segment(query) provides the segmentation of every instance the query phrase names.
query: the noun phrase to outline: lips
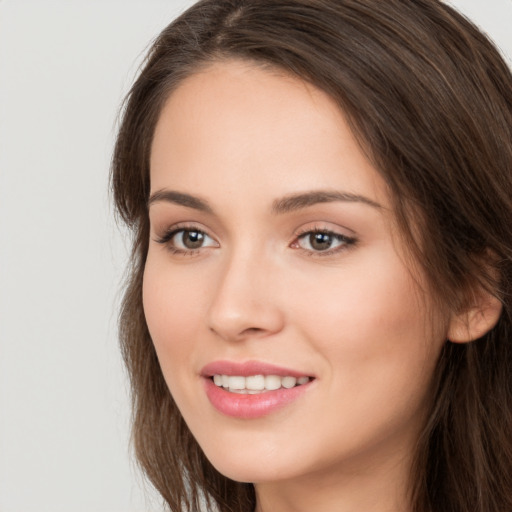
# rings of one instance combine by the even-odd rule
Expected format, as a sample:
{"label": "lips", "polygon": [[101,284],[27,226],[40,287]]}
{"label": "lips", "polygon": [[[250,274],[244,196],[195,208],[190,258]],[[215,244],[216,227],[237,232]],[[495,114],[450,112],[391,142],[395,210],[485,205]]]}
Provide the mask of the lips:
{"label": "lips", "polygon": [[264,375],[275,375],[283,377],[292,376],[297,378],[307,376],[309,375],[296,370],[286,368],[258,361],[248,361],[243,363],[239,363],[230,361],[216,361],[206,365],[201,371],[201,375],[211,377],[216,374],[248,376],[261,374]]}
{"label": "lips", "polygon": [[254,394],[276,390],[283,388],[289,389],[299,385],[303,385],[309,382],[310,377],[301,377],[297,378],[292,376],[281,377],[277,375],[265,375],[261,374],[248,376],[246,377],[237,375],[237,376],[214,374],[213,379],[215,385],[230,391],[245,394]]}
{"label": "lips", "polygon": [[314,377],[295,370],[256,361],[237,363],[229,361],[217,361],[207,365],[202,369],[201,374],[204,379],[206,394],[214,408],[225,415],[245,419],[252,419],[265,416],[292,403],[309,389]]}

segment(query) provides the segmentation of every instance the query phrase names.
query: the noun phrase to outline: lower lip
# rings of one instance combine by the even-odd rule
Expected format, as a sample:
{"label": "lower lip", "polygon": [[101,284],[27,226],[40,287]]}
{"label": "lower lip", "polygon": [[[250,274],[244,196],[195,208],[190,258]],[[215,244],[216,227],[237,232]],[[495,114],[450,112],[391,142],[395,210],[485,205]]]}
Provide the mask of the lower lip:
{"label": "lower lip", "polygon": [[206,392],[207,396],[214,408],[223,414],[229,416],[244,419],[253,419],[265,416],[280,409],[293,402],[298,398],[309,388],[311,383],[300,385],[289,389],[283,388],[276,390],[263,392],[256,394],[247,394],[233,393],[215,385],[211,378],[206,378],[205,381]]}

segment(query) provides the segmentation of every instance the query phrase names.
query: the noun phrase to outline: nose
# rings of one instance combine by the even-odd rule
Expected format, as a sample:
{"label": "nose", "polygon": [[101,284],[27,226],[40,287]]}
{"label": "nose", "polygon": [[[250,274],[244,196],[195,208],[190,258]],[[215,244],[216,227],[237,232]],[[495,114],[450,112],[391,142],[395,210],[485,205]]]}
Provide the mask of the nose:
{"label": "nose", "polygon": [[281,331],[284,325],[284,315],[278,299],[279,283],[275,269],[259,255],[232,255],[230,259],[225,262],[214,291],[207,316],[207,320],[210,330],[226,341],[239,341],[249,338],[264,338]]}

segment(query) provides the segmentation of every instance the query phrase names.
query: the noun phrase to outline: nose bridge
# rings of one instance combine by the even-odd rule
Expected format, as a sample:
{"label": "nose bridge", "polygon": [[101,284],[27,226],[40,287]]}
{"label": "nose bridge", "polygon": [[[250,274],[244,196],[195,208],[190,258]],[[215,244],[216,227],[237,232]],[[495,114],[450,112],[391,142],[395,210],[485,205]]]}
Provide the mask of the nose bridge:
{"label": "nose bridge", "polygon": [[262,250],[248,246],[236,248],[225,256],[215,289],[212,294],[208,318],[209,328],[224,339],[236,340],[249,336],[263,336],[277,332],[282,328],[283,316],[276,299],[276,271],[270,258]]}

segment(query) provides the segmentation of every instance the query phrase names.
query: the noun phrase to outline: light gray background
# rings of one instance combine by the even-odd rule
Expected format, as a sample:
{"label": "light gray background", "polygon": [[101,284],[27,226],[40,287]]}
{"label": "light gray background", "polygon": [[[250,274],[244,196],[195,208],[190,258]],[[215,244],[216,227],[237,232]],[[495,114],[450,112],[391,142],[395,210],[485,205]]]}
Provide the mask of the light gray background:
{"label": "light gray background", "polygon": [[[191,0],[0,0],[0,512],[145,512],[162,510],[158,499],[144,487],[129,453],[129,411],[126,379],[117,349],[116,324],[119,285],[127,253],[126,240],[114,221],[108,193],[108,169],[118,107],[131,82],[144,51],[153,37],[178,13],[191,4]],[[452,2],[491,34],[509,60],[512,55],[512,0],[460,0]]]}

